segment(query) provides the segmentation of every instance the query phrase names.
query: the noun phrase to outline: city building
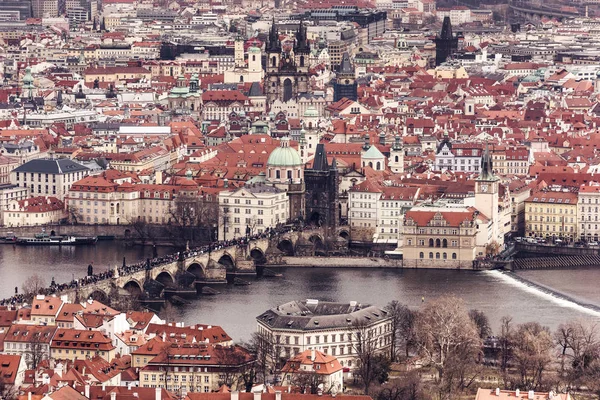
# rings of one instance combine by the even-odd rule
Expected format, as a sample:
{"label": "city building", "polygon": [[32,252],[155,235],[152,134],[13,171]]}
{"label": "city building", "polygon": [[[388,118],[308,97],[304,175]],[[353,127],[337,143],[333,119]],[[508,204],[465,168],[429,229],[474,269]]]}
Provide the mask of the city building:
{"label": "city building", "polygon": [[293,301],[280,305],[265,312],[257,317],[258,333],[270,337],[273,341],[276,353],[288,359],[309,350],[317,350],[327,355],[335,356],[343,367],[351,368],[356,365],[356,346],[360,345],[357,338],[357,332],[365,330],[372,333],[363,340],[373,340],[372,344],[376,351],[383,352],[388,350],[391,343],[391,331],[390,318],[386,312],[375,306],[358,303],[354,301],[347,303],[337,303],[310,299],[303,301]]}
{"label": "city building", "polygon": [[290,202],[286,191],[274,186],[263,183],[247,184],[239,189],[231,191],[224,190],[219,193],[219,219],[218,234],[221,241],[261,233],[270,228],[275,228],[278,224],[287,222],[289,218]]}
{"label": "city building", "polygon": [[355,73],[353,65],[351,64],[349,54],[344,51],[334,84],[334,97],[333,101],[336,102],[344,98],[356,101],[357,99],[357,84],[355,78]]}
{"label": "city building", "polygon": [[578,195],[578,201],[577,201],[579,209],[577,213],[577,219],[579,227],[579,236],[581,240],[590,241],[598,241],[600,237],[600,234],[598,218],[598,210],[600,198],[600,185],[591,182],[589,185],[582,185],[579,190]]}
{"label": "city building", "polygon": [[58,328],[55,326],[37,325],[21,324],[14,324],[7,330],[4,342],[4,349],[3,353],[11,355],[17,355],[24,356],[28,369],[33,369],[37,367],[41,361],[46,360],[50,357],[50,345],[55,333]]}
{"label": "city building", "polygon": [[72,184],[77,181],[88,175],[90,171],[87,167],[68,159],[34,159],[14,169],[10,174],[11,184],[29,189],[29,195],[34,197],[45,196],[52,196],[63,202],[67,195]]}
{"label": "city building", "polygon": [[[538,237],[546,239],[560,239],[570,241],[574,241],[581,235],[587,238],[587,227],[590,226],[592,232],[596,224],[591,223],[591,219],[595,214],[587,212],[578,213],[578,193],[567,190],[533,192],[529,198],[525,201],[525,210],[526,228],[525,235],[529,237]],[[578,231],[578,215],[582,215],[582,219],[589,216],[589,222],[585,224],[582,223],[582,232]],[[583,196],[589,201],[592,196]],[[595,206],[587,205],[588,209]]]}
{"label": "city building", "polygon": [[63,328],[58,328],[54,336],[50,346],[50,357],[54,359],[67,360],[72,360],[92,358],[99,356],[106,361],[109,362],[113,360],[116,354],[115,350],[116,348],[112,343],[111,339],[107,337],[100,332],[96,331],[83,330]]}
{"label": "city building", "polygon": [[344,369],[336,357],[313,349],[300,353],[288,360],[282,369],[282,372],[286,379],[283,383],[289,385],[295,385],[299,382],[306,382],[305,377],[316,375],[323,386],[323,393],[340,393],[344,389],[343,380]]}

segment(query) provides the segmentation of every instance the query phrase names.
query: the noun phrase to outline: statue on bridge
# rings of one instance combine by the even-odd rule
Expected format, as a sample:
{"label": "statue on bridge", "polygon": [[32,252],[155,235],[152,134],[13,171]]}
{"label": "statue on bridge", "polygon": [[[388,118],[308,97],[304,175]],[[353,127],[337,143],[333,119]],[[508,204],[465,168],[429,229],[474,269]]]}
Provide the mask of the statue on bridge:
{"label": "statue on bridge", "polygon": [[87,276],[93,276],[93,262],[92,262],[88,265],[87,272]]}

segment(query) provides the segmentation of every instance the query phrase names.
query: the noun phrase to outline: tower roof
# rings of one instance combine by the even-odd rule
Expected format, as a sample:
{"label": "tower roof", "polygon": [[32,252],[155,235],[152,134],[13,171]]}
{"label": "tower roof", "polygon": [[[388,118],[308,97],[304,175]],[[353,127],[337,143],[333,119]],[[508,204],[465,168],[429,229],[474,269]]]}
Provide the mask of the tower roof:
{"label": "tower roof", "polygon": [[344,52],[342,58],[339,71],[340,74],[354,74],[354,69],[350,61],[350,58],[348,52]]}
{"label": "tower roof", "polygon": [[493,171],[492,158],[489,152],[489,147],[486,142],[486,147],[483,155],[481,161],[480,174],[477,180],[482,181],[494,181],[499,179],[494,175]]}
{"label": "tower roof", "polygon": [[315,158],[314,156],[313,166],[313,170],[325,171],[329,169],[327,158],[325,150],[324,144],[320,143],[321,144],[317,144]]}
{"label": "tower roof", "polygon": [[278,31],[276,27],[274,15],[273,18],[271,28],[269,33],[267,47],[266,45],[267,52],[274,53],[280,53],[281,51],[281,44]]}
{"label": "tower roof", "polygon": [[281,167],[292,166],[298,166],[302,165],[301,159],[297,151],[289,146],[290,139],[287,137],[283,137],[281,140],[280,146],[274,149],[271,153],[267,161],[267,166]]}

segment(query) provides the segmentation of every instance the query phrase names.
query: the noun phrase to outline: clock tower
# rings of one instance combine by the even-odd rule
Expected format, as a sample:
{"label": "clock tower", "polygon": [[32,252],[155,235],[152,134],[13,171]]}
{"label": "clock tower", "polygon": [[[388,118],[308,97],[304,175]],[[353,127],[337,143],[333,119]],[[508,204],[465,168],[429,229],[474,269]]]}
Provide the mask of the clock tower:
{"label": "clock tower", "polygon": [[500,231],[499,210],[499,178],[493,174],[492,160],[487,144],[481,160],[480,174],[475,180],[475,207],[488,218],[491,219],[494,227],[494,238],[499,244],[503,244],[503,235]]}

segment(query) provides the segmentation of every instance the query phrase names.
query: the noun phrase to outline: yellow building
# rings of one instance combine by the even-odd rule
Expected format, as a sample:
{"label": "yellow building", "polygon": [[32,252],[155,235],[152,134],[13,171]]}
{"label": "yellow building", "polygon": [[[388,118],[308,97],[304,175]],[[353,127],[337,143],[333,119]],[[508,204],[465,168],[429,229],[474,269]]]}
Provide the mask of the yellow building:
{"label": "yellow building", "polygon": [[444,208],[423,207],[410,209],[405,215],[402,233],[404,242],[403,249],[403,258],[405,267],[426,268],[471,268],[477,255],[477,225],[486,226],[488,222],[480,220],[481,216],[475,208],[451,210]]}
{"label": "yellow building", "polygon": [[115,82],[126,79],[139,79],[143,78],[150,81],[151,77],[151,73],[148,69],[141,67],[91,67],[84,70],[85,82],[88,83],[93,83],[97,78],[99,82]]}
{"label": "yellow building", "polygon": [[54,359],[65,360],[87,359],[99,356],[109,363],[115,356],[115,347],[112,343],[111,339],[97,331],[79,330],[75,329],[59,328],[56,332],[50,345],[50,357]]}
{"label": "yellow building", "polygon": [[577,209],[578,197],[577,193],[558,191],[548,191],[544,192],[537,192],[530,196],[525,202],[526,236],[532,237],[553,238],[562,238],[571,241],[577,236],[578,229],[577,218]]}

